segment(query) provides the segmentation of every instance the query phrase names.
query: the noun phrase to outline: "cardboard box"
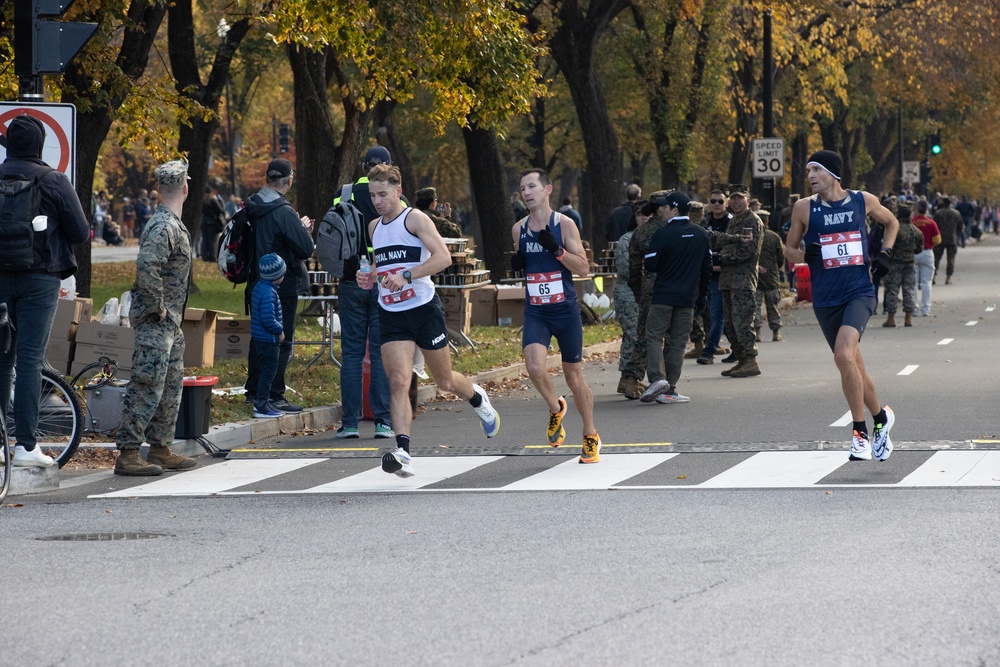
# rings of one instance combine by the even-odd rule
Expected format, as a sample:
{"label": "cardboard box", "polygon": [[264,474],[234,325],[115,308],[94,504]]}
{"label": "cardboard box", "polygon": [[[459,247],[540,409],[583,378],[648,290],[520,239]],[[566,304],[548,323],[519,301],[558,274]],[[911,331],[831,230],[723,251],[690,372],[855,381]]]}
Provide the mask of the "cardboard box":
{"label": "cardboard box", "polygon": [[121,350],[127,350],[130,357],[135,345],[135,332],[132,328],[114,325],[106,325],[96,322],[82,322],[78,328],[75,339],[77,343],[82,343],[94,346],[101,346],[117,348]]}
{"label": "cardboard box", "polygon": [[494,285],[488,285],[471,291],[470,298],[472,308],[471,321],[471,326],[495,326],[497,321],[497,287]]}
{"label": "cardboard box", "polygon": [[100,362],[102,357],[106,357],[114,361],[120,370],[130,370],[134,349],[103,345],[77,342],[74,352],[72,368],[77,368],[73,375],[88,364]]}
{"label": "cardboard box", "polygon": [[[91,362],[86,362],[74,361],[71,366],[69,375],[74,376],[83,371],[83,369]],[[121,380],[130,380],[130,369],[119,367],[116,372],[116,379]],[[131,355],[129,358],[129,365],[131,362]],[[95,370],[92,372],[96,372],[96,368]]]}
{"label": "cardboard box", "polygon": [[185,338],[184,367],[210,367],[214,365],[215,353],[215,338],[218,316],[223,313],[219,311],[197,308],[186,308],[182,328]]}
{"label": "cardboard box", "polygon": [[251,332],[251,324],[250,319],[236,319],[229,317],[218,317],[216,327],[216,337],[220,336],[224,334],[230,334],[249,335]]}
{"label": "cardboard box", "polygon": [[[215,336],[214,358],[217,360],[224,359],[248,359],[251,333],[234,333],[217,329]],[[220,325],[224,320],[220,320]]]}
{"label": "cardboard box", "polygon": [[68,299],[58,299],[57,307],[51,330],[50,340],[59,340],[70,341],[75,340],[78,324],[82,322],[90,322],[92,310],[92,299],[77,298],[72,300]]}
{"label": "cardboard box", "polygon": [[54,367],[61,373],[68,373],[74,356],[75,342],[67,340],[60,340],[52,337],[46,349],[45,357],[48,363]]}
{"label": "cardboard box", "polygon": [[502,326],[523,326],[523,317],[525,298],[525,288],[523,284],[519,283],[515,285],[497,285],[497,325]]}

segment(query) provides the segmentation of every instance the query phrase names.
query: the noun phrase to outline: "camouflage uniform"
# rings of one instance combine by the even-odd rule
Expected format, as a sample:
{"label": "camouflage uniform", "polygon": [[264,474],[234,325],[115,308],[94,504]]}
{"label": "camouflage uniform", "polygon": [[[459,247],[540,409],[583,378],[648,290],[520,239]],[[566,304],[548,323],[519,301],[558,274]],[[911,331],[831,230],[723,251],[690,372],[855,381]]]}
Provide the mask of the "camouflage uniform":
{"label": "camouflage uniform", "polygon": [[[655,275],[644,270],[644,257],[654,234],[668,223],[660,217],[653,217],[635,230],[629,245],[629,269],[628,286],[637,297],[637,305],[636,332],[645,332],[646,324],[646,317],[651,305],[652,292]],[[628,367],[628,372],[632,373],[636,380],[644,379],[646,368],[646,348],[645,335],[637,334],[636,342]]]}
{"label": "camouflage uniform", "polygon": [[766,303],[768,324],[770,329],[777,333],[783,324],[777,306],[780,301],[779,284],[780,272],[784,263],[784,246],[779,235],[769,229],[765,229],[758,264],[767,271],[758,275],[758,282],[755,294],[754,328],[759,329],[762,325],[760,314],[762,303]]}
{"label": "camouflage uniform", "polygon": [[[713,235],[713,253],[718,251],[721,268],[719,280],[719,287],[723,294],[725,318],[724,331],[732,346],[735,357],[740,360],[750,357],[755,357],[758,353],[753,325],[757,282],[757,265],[762,245],[764,225],[754,212],[748,210],[741,215],[732,218],[726,232]],[[745,227],[750,227],[751,241],[743,241],[740,235]]]}
{"label": "camouflage uniform", "polygon": [[[132,300],[129,316],[135,331],[135,349],[132,362],[131,378],[126,390],[120,426],[116,438],[118,448],[138,450],[144,441],[154,446],[167,447],[173,442],[181,397],[183,376],[184,336],[181,329],[188,292],[192,257],[190,236],[178,216],[161,204],[143,229],[137,261],[137,275],[131,292]],[[162,322],[159,316],[165,308],[168,313]]]}
{"label": "camouflage uniform", "polygon": [[438,215],[429,210],[425,212],[431,219],[440,235],[444,238],[463,238],[461,228],[455,222],[451,220]]}
{"label": "camouflage uniform", "polygon": [[923,250],[923,233],[913,225],[908,217],[900,216],[900,223],[890,262],[890,269],[883,279],[884,291],[883,299],[886,313],[893,314],[897,311],[900,286],[903,292],[903,313],[912,313],[916,310],[915,267],[915,255]]}
{"label": "camouflage uniform", "polygon": [[634,231],[628,231],[617,242],[615,254],[615,263],[617,274],[613,292],[615,312],[622,330],[622,342],[620,348],[619,371],[632,377],[643,374],[645,369],[630,369],[630,364],[636,343],[639,338],[637,321],[638,313],[638,306],[634,294],[627,284],[629,269],[629,247]]}

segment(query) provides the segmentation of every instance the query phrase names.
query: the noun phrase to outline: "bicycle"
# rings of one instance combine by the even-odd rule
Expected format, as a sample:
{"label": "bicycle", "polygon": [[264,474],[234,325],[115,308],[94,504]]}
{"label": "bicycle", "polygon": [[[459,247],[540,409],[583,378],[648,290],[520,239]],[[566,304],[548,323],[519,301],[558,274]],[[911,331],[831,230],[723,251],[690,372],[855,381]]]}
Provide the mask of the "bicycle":
{"label": "bicycle", "polygon": [[[36,439],[43,452],[52,457],[60,468],[65,466],[78,449],[84,432],[97,432],[93,422],[88,426],[85,417],[86,413],[83,392],[103,387],[116,378],[117,366],[109,359],[103,356],[99,362],[89,364],[69,381],[55,369],[45,363],[41,372],[41,392],[39,404],[39,416],[36,428]],[[7,410],[6,429],[8,433],[14,433],[13,399]],[[96,368],[101,369],[83,385],[78,385],[80,378]]]}

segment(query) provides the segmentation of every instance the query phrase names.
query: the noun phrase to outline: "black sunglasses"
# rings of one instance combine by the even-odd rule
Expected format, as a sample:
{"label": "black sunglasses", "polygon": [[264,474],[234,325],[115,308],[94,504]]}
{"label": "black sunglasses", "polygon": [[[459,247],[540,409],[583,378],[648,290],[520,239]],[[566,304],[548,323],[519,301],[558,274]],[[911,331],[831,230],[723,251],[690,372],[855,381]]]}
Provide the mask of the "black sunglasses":
{"label": "black sunglasses", "polygon": [[722,199],[717,199],[713,198],[709,200],[711,204],[724,204],[726,200]]}

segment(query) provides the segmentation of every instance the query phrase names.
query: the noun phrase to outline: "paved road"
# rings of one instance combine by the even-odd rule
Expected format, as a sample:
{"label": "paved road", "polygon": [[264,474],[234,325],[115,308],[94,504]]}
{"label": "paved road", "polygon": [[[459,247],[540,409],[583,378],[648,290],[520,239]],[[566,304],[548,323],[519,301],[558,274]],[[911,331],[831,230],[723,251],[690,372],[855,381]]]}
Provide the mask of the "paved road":
{"label": "paved road", "polygon": [[138,252],[138,245],[107,246],[96,243],[91,248],[91,259],[92,263],[103,263],[133,261],[136,259]]}
{"label": "paved road", "polygon": [[[959,252],[956,285],[936,287],[934,313],[911,328],[883,329],[878,315],[864,338],[863,351],[883,399],[897,410],[896,452],[887,463],[846,463],[845,408],[830,354],[808,309],[790,313],[785,343],[762,343],[762,377],[730,381],[717,375],[723,366],[686,365],[681,387],[693,402],[674,406],[640,405],[613,394],[618,375],[613,365],[589,364],[603,440],[610,445],[601,464],[581,467],[569,452],[538,449],[545,415],[531,389],[496,392],[503,419],[501,436],[486,442],[469,407],[447,402],[432,405],[414,423],[416,477],[406,482],[378,471],[374,440],[336,441],[331,433],[270,439],[226,461],[207,460],[199,470],[151,480],[124,480],[99,473],[57,492],[16,499],[24,506],[0,508],[0,541],[18,566],[9,568],[0,614],[49,630],[11,642],[0,664],[413,665],[1000,665],[999,546],[996,402],[996,273],[1000,248],[991,241]],[[58,536],[151,537],[110,541],[47,541]],[[580,421],[570,410],[568,443],[578,442]]]}

